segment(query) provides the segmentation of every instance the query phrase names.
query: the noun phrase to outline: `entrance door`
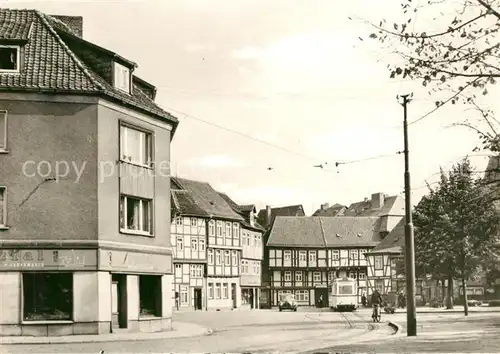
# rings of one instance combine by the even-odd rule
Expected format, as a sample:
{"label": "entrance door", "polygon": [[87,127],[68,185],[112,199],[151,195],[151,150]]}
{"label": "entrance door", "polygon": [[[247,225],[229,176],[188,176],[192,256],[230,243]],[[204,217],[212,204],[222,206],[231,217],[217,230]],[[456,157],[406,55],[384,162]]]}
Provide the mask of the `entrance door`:
{"label": "entrance door", "polygon": [[118,274],[112,274],[111,294],[112,302],[112,329],[123,328],[127,328],[127,306],[126,275]]}
{"label": "entrance door", "polygon": [[254,307],[254,289],[249,289],[249,300],[251,309],[254,309],[255,305]]}
{"label": "entrance door", "polygon": [[328,288],[316,288],[314,289],[315,293],[315,300],[316,304],[315,305],[319,307],[328,307]]}
{"label": "entrance door", "polygon": [[194,304],[195,310],[202,310],[202,289],[200,288],[194,288]]}
{"label": "entrance door", "polygon": [[233,304],[233,308],[236,308],[237,307],[236,300],[236,284],[232,283],[234,284],[231,284],[232,288],[231,292],[231,296]]}

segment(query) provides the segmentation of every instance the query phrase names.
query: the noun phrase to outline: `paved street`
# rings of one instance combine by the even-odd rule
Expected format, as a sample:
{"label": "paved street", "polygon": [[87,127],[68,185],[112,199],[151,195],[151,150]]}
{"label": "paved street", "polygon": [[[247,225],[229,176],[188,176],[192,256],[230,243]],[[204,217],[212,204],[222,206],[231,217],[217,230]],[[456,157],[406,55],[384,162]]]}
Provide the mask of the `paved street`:
{"label": "paved street", "polygon": [[235,312],[214,312],[180,313],[175,315],[175,320],[194,323],[213,328],[214,332],[210,335],[190,338],[166,339],[157,339],[145,341],[131,341],[100,343],[84,343],[21,345],[6,345],[2,347],[2,353],[96,353],[103,349],[106,353],[133,352],[141,353],[162,352],[234,352],[305,351],[332,345],[342,345],[353,342],[386,338],[395,332],[385,323],[374,325],[367,321],[370,317],[365,313],[320,313],[298,312],[257,311],[251,312]]}
{"label": "paved street", "polygon": [[406,314],[383,315],[383,323],[373,325],[370,321],[370,309],[364,309],[353,313],[311,312],[278,312],[273,310],[222,312],[194,312],[176,313],[175,320],[207,327],[214,329],[212,335],[186,338],[159,339],[97,343],[87,343],[8,345],[1,347],[1,353],[97,353],[103,349],[106,353],[133,352],[141,353],[164,352],[268,352],[272,351],[287,352],[348,351],[407,352],[495,352],[500,344],[500,337],[498,331],[500,324],[500,312],[473,312],[467,319],[460,313],[422,313],[418,315],[418,338],[407,338],[404,327],[399,334],[393,335],[393,330],[387,325],[387,321],[392,321],[404,326]]}
{"label": "paved street", "polygon": [[383,320],[390,320],[402,325],[401,332],[396,335],[383,340],[360,344],[327,346],[320,351],[355,352],[445,352],[476,353],[481,352],[488,353],[497,352],[500,347],[500,315],[498,311],[493,312],[477,311],[470,313],[467,318],[460,312],[445,313],[421,313],[417,315],[417,322],[418,326],[417,337],[407,337],[405,325],[406,317],[405,313],[383,316]]}

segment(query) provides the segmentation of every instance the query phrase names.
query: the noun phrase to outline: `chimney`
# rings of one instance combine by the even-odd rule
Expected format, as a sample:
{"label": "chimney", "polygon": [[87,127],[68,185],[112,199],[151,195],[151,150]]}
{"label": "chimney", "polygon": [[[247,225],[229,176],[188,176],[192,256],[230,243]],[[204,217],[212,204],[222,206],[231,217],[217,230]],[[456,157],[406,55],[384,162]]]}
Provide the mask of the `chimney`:
{"label": "chimney", "polygon": [[59,20],[68,26],[74,34],[81,38],[83,38],[83,17],[81,16],[74,16],[54,15],[50,15],[53,17]]}
{"label": "chimney", "polygon": [[375,209],[379,209],[383,207],[385,199],[384,193],[374,193],[376,194],[372,194],[372,208]]}
{"label": "chimney", "polygon": [[329,203],[325,203],[321,205],[321,210],[325,210],[329,208],[330,207]]}
{"label": "chimney", "polygon": [[266,205],[265,225],[266,228],[270,227],[272,215],[271,208],[269,205]]}

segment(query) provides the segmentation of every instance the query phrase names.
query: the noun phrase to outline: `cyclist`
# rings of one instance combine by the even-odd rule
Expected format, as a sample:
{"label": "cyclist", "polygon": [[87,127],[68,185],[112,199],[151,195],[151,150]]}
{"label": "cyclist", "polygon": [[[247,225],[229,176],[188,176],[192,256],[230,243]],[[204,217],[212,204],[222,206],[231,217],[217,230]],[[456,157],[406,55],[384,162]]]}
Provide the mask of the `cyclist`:
{"label": "cyclist", "polygon": [[372,317],[374,318],[380,316],[380,311],[379,306],[381,306],[383,302],[382,296],[378,290],[379,289],[375,289],[371,296],[371,301],[373,308],[373,312]]}

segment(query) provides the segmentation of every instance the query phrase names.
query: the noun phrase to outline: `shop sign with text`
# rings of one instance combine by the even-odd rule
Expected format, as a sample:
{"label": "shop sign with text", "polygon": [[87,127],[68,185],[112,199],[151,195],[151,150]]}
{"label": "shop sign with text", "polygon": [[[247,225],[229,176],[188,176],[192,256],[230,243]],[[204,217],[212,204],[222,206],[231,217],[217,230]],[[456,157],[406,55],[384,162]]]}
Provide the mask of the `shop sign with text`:
{"label": "shop sign with text", "polygon": [[118,271],[144,272],[147,273],[161,273],[168,274],[172,273],[172,255],[168,254],[163,255],[159,254],[142,253],[112,250],[100,250],[100,263],[99,268],[103,270]]}
{"label": "shop sign with text", "polygon": [[61,249],[57,250],[39,249],[4,249],[0,251],[0,270],[12,270],[16,269],[23,270],[49,270],[47,269],[61,270],[95,269],[97,266],[97,257],[96,250],[85,250]]}

